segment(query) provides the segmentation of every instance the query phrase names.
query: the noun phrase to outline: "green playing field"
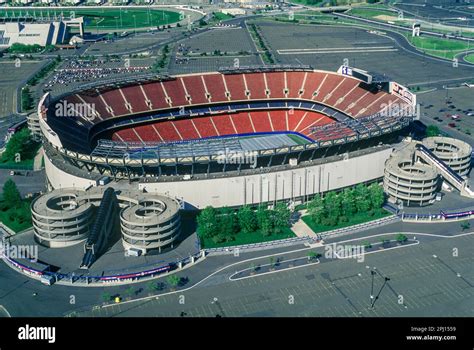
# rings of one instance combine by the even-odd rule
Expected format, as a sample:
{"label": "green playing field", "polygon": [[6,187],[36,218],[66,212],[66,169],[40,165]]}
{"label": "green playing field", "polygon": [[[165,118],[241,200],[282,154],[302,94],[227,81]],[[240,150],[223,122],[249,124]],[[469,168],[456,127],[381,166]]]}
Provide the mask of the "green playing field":
{"label": "green playing field", "polygon": [[85,29],[114,30],[118,30],[151,27],[178,22],[184,15],[173,11],[143,8],[105,8],[83,9],[74,8],[48,9],[20,9],[10,8],[10,9],[0,9],[0,17],[3,19],[22,18],[48,18],[62,16],[65,18],[85,16]]}

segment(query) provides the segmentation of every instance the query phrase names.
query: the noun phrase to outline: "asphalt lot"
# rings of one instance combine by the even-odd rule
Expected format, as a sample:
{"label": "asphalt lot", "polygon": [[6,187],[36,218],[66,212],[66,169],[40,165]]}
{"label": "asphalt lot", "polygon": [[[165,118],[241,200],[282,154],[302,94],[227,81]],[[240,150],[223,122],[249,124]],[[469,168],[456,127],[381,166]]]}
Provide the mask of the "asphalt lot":
{"label": "asphalt lot", "polygon": [[[421,110],[426,116],[430,123],[436,125],[444,131],[456,137],[467,141],[472,145],[474,142],[474,115],[468,117],[468,113],[474,113],[474,104],[473,100],[474,92],[474,88],[461,87],[453,89],[438,89],[434,91],[418,94],[417,101],[423,104]],[[454,120],[449,115],[458,115],[460,119]],[[448,126],[453,122],[455,127]],[[438,121],[433,118],[438,116]]]}
{"label": "asphalt lot", "polygon": [[[402,36],[398,34],[384,31],[385,35],[371,34],[364,29],[349,28],[345,26],[303,25],[296,25],[268,20],[257,20],[262,32],[270,47],[278,61],[283,64],[303,64],[310,65],[317,69],[336,70],[343,64],[344,59],[348,59],[350,66],[385,75],[390,78],[404,85],[423,86],[441,86],[449,82],[462,82],[474,78],[474,66],[463,66],[453,67],[452,62],[434,59],[414,50]],[[278,54],[286,47],[297,50],[295,54]],[[355,52],[354,46],[364,48],[366,52]],[[308,49],[315,50],[308,53],[301,53]],[[372,48],[370,52],[367,48]]]}
{"label": "asphalt lot", "polygon": [[[302,245],[266,251],[209,257],[191,268],[179,273],[179,277],[186,277],[189,282],[182,289],[189,288],[213,273],[214,275],[189,290],[161,297],[157,300],[132,302],[93,311],[94,306],[103,304],[102,296],[104,292],[125,297],[128,286],[81,288],[57,285],[49,287],[16,272],[4,264],[0,264],[0,302],[12,316],[65,316],[74,311],[79,316],[178,316],[183,311],[192,316],[214,316],[218,313],[217,305],[211,303],[216,296],[224,311],[219,313],[224,316],[266,316],[275,315],[288,316],[299,315],[328,316],[353,314],[353,307],[344,304],[344,297],[334,288],[338,287],[345,293],[349,293],[351,299],[357,306],[362,316],[393,316],[400,312],[400,316],[417,315],[435,315],[464,299],[464,305],[454,307],[450,312],[454,315],[462,316],[473,312],[472,287],[465,286],[453,276],[450,269],[441,264],[435,267],[429,258],[435,253],[453,269],[467,279],[469,283],[473,283],[472,260],[472,236],[453,238],[424,237],[417,235],[422,244],[368,255],[363,265],[347,259],[326,262],[317,266],[306,267],[230,282],[227,278],[238,270],[249,267],[248,259],[267,256],[254,262],[268,263],[268,256],[280,253],[285,259],[305,255],[308,249]],[[368,297],[366,265],[375,266],[384,274],[392,278],[392,288],[405,294],[419,306],[408,309],[395,307],[395,302],[390,298],[379,300],[381,307],[372,314],[362,308]],[[331,243],[389,232],[425,232],[431,234],[462,234],[460,223],[426,225],[397,223],[350,235],[338,237],[325,243]],[[134,292],[132,298],[149,297],[148,281],[132,285]],[[444,288],[447,284],[457,286],[452,295]],[[427,290],[438,291],[439,297],[432,300]],[[459,248],[459,256],[455,259],[451,256],[453,247]],[[288,305],[289,292],[295,297],[295,305]],[[177,303],[179,295],[185,295],[185,306]],[[328,281],[326,272],[332,281],[340,281],[333,289]],[[223,267],[243,261],[243,263],[219,272]],[[155,280],[166,284],[166,277]],[[165,287],[160,293],[169,292],[169,288]],[[70,303],[71,295],[75,297],[74,304]],[[379,240],[378,236],[369,240],[373,242]],[[294,251],[305,248],[303,253]],[[384,295],[390,288],[384,288]]]}
{"label": "asphalt lot", "polygon": [[[471,235],[453,239],[423,240],[421,244],[367,255],[364,262],[358,262],[354,259],[332,260],[325,263],[233,281],[228,280],[229,273],[217,274],[203,284],[186,292],[174,294],[137,303],[117,305],[85,313],[82,316],[104,317],[121,316],[176,317],[183,313],[186,317],[212,317],[219,315],[224,317],[241,316],[253,317],[290,316],[344,317],[427,316],[472,316],[474,312],[474,274],[471,268],[474,256],[469,249],[461,249],[457,258],[452,256],[452,248],[473,246],[474,239]],[[384,276],[391,279],[382,290],[374,308],[370,308],[370,295],[372,278],[370,271],[374,266],[379,273],[374,279],[374,296],[382,288]]]}
{"label": "asphalt lot", "polygon": [[15,65],[15,61],[10,61],[2,60],[0,63],[0,119],[12,113],[17,113],[16,103],[18,97],[16,91],[17,89],[25,79],[35,72],[40,67],[41,63],[33,61],[20,61],[20,64]]}
{"label": "asphalt lot", "polygon": [[16,184],[19,190],[21,195],[24,196],[30,193],[38,192],[46,190],[46,179],[44,170],[38,171],[29,171],[30,176],[24,176],[20,175],[10,176],[10,170],[4,169],[0,169],[0,188],[2,188],[4,183],[9,179],[12,179]]}

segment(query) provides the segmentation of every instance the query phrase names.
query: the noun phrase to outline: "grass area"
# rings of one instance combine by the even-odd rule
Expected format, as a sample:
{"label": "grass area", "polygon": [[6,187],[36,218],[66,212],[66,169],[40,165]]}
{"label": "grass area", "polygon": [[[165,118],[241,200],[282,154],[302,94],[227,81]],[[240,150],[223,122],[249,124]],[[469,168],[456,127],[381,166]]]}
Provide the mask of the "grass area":
{"label": "grass area", "polygon": [[357,213],[350,217],[348,222],[341,223],[337,225],[333,226],[329,226],[325,225],[317,224],[313,221],[309,215],[302,216],[302,220],[316,233],[318,233],[332,230],[346,227],[363,223],[382,218],[392,214],[384,209],[379,209],[381,210],[375,212],[375,215],[371,216],[366,213]]}
{"label": "grass area", "polygon": [[0,10],[0,18],[35,17],[37,18],[59,16],[62,14],[66,17],[74,16],[79,17],[84,16],[86,30],[98,29],[103,30],[107,29],[118,30],[158,26],[178,22],[181,16],[178,12],[163,10],[136,8],[105,8],[89,9],[65,8],[59,9],[33,9],[23,10],[12,8]]}
{"label": "grass area", "polygon": [[4,208],[3,199],[0,203],[0,221],[8,227],[17,233],[24,230],[29,228],[32,226],[30,206],[31,202],[30,200],[24,200],[22,203],[22,207],[18,208]]}
{"label": "grass area", "polygon": [[366,0],[331,0],[326,2],[325,0],[291,0],[288,2],[299,4],[311,6],[321,6],[325,3],[327,3],[323,6],[335,6],[353,4],[362,3],[366,3]]}
{"label": "grass area", "polygon": [[321,6],[321,4],[325,1],[321,0],[291,0],[290,2],[298,4],[313,6]]}
{"label": "grass area", "polygon": [[255,23],[251,23],[250,25],[249,23],[248,29],[253,41],[261,52],[261,56],[263,61],[268,64],[273,64],[275,63],[274,58],[271,52],[267,47],[266,44],[261,35],[259,29]]}
{"label": "grass area", "polygon": [[465,57],[464,59],[468,62],[474,64],[474,53],[470,54],[466,56]]}
{"label": "grass area", "polygon": [[293,134],[287,134],[288,137],[299,145],[307,144],[311,142],[300,136]]}
{"label": "grass area", "polygon": [[446,39],[431,37],[419,36],[421,37],[412,37],[410,34],[406,34],[408,41],[418,49],[426,53],[426,54],[442,58],[452,59],[458,54],[463,52],[469,48],[469,44],[464,42],[452,39]]}
{"label": "grass area", "polygon": [[422,36],[418,37],[412,37],[410,33],[407,36],[412,44],[422,49],[427,50],[450,50],[448,51],[464,50],[468,48],[468,44],[464,43],[464,42],[451,39],[446,39],[431,37]]}
{"label": "grass area", "polygon": [[29,159],[19,162],[3,162],[5,163],[0,162],[0,169],[22,170],[33,170],[34,160],[35,159]]}
{"label": "grass area", "polygon": [[375,17],[382,16],[386,16],[397,17],[398,19],[398,15],[395,11],[385,10],[381,8],[354,8],[350,10],[348,14],[364,18],[371,19],[378,19]]}
{"label": "grass area", "polygon": [[210,238],[200,238],[201,242],[201,246],[204,248],[212,248],[234,246],[239,245],[256,243],[265,242],[284,239],[289,238],[296,237],[292,230],[289,228],[283,228],[279,234],[274,233],[268,236],[262,235],[260,231],[256,231],[252,233],[245,233],[241,232],[236,235],[234,241],[218,243],[216,243]]}
{"label": "grass area", "polygon": [[231,15],[222,13],[223,12],[214,12],[213,14],[214,18],[218,21],[221,21],[230,19],[235,18]]}

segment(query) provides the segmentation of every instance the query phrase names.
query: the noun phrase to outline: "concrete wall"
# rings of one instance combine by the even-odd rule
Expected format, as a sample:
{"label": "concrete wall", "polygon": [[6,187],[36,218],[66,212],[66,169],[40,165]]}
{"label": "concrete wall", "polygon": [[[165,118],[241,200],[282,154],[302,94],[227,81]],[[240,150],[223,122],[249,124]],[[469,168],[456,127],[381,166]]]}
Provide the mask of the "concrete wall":
{"label": "concrete wall", "polygon": [[351,159],[303,168],[297,168],[275,173],[268,173],[228,178],[223,178],[203,180],[192,180],[177,182],[144,183],[139,185],[140,189],[145,188],[147,192],[161,193],[184,200],[188,204],[197,208],[202,208],[208,205],[217,207],[226,206],[234,206],[286,199],[296,199],[317,193],[341,188],[383,177],[384,173],[384,164],[390,155],[392,150],[386,149],[381,151]]}
{"label": "concrete wall", "polygon": [[[384,177],[384,165],[391,153],[392,149],[386,149],[369,154],[357,157],[325,164],[291,169],[285,171],[243,176],[201,180],[191,180],[176,182],[163,182],[132,184],[130,189],[143,189],[151,193],[163,194],[180,199],[184,199],[188,206],[200,208],[210,205],[217,207],[226,206],[236,206],[285,199],[296,199],[317,193],[337,189]],[[46,173],[53,188],[78,187],[84,188],[90,185],[95,185],[95,181],[83,179],[65,172],[53,166],[49,159],[45,156],[45,163]]]}
{"label": "concrete wall", "polygon": [[96,182],[93,180],[84,179],[67,173],[54,166],[50,160],[45,153],[44,162],[45,160],[45,169],[47,177],[53,189],[64,188],[68,188],[72,187],[85,189],[87,187],[91,185],[95,186]]}

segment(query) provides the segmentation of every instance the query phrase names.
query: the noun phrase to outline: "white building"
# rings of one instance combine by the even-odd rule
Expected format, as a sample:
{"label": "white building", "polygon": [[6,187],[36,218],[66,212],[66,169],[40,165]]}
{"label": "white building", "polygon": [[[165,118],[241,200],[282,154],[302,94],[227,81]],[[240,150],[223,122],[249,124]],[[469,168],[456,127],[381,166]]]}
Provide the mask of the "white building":
{"label": "white building", "polygon": [[0,48],[10,47],[13,43],[18,43],[30,45],[37,44],[42,46],[59,44],[65,40],[66,32],[66,24],[61,21],[52,21],[54,22],[32,23],[23,23],[17,22],[0,24]]}
{"label": "white building", "polygon": [[221,11],[222,13],[235,16],[236,15],[245,15],[246,13],[246,11],[244,9],[240,8],[228,8],[226,9],[222,9]]}

